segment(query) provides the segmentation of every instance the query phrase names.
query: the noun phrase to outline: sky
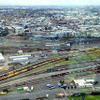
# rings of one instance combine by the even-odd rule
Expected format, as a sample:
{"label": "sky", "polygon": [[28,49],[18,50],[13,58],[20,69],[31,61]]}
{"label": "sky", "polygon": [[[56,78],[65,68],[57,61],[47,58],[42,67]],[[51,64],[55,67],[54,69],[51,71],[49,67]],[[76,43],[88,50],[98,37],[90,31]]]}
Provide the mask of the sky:
{"label": "sky", "polygon": [[60,6],[67,5],[89,5],[87,6],[92,5],[100,5],[100,0],[0,0],[0,5],[59,5],[57,6],[62,5]]}

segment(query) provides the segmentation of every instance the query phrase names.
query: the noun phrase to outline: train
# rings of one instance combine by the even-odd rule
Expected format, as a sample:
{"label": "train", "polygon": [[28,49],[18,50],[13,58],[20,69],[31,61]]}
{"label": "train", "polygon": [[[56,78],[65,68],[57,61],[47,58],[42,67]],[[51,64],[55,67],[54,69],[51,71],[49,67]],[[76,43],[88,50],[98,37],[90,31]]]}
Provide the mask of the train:
{"label": "train", "polygon": [[42,66],[47,64],[50,63],[61,60],[66,58],[66,56],[58,58],[53,58],[49,60],[47,60],[43,62],[33,65],[27,67],[23,69],[17,70],[12,71],[7,73],[0,76],[0,81],[6,79],[20,74],[31,70]]}

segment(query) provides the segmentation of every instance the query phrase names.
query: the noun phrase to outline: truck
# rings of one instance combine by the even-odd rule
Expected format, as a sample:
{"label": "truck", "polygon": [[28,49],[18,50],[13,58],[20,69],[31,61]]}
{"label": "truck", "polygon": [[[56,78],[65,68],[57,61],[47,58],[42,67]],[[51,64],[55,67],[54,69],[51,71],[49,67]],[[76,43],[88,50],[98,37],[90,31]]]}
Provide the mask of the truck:
{"label": "truck", "polygon": [[6,95],[8,93],[6,92],[1,92],[0,95]]}
{"label": "truck", "polygon": [[58,93],[55,95],[59,98],[61,98],[65,97],[64,93]]}

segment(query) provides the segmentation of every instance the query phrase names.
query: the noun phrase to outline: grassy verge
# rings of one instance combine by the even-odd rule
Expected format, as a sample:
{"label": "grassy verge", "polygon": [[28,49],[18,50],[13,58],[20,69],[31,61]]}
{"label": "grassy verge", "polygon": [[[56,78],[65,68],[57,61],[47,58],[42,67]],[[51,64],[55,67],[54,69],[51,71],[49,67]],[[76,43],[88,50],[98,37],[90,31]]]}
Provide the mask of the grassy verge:
{"label": "grassy verge", "polygon": [[87,95],[85,98],[85,100],[100,100],[100,95],[95,95],[97,96],[93,95]]}
{"label": "grassy verge", "polygon": [[68,97],[69,100],[81,100],[81,97]]}
{"label": "grassy verge", "polygon": [[[100,95],[95,95],[97,96],[92,95],[89,95],[85,96],[84,100],[100,100]],[[82,100],[82,98],[80,97],[68,97],[69,100]]]}
{"label": "grassy verge", "polygon": [[92,54],[81,56],[74,57],[70,60],[81,60],[79,59],[84,60],[85,60],[89,61],[95,59],[100,58],[100,53],[94,53],[96,54]]}

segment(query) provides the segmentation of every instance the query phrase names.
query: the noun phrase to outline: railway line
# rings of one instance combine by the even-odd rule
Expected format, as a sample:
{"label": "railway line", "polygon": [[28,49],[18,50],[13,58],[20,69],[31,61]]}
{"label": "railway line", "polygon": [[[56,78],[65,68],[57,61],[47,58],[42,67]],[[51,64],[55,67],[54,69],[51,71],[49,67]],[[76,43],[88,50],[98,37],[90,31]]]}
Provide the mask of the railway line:
{"label": "railway line", "polygon": [[0,90],[2,90],[6,88],[9,89],[14,89],[21,86],[31,85],[40,84],[42,81],[42,83],[48,81],[60,80],[64,78],[61,76],[72,74],[73,72],[77,72],[88,71],[91,69],[89,68],[96,68],[96,66],[88,66],[90,67],[80,68],[67,70],[63,71],[59,71],[45,74],[35,75],[29,74],[31,75],[18,79],[14,80],[10,80],[10,81],[6,83],[5,81],[5,83],[1,83],[0,88]]}
{"label": "railway line", "polygon": [[[70,73],[76,72],[87,71],[91,69],[89,68],[94,68],[95,70],[96,66],[90,66],[82,68],[78,68],[67,70],[54,72],[50,73],[46,73],[44,76],[44,74],[36,75],[36,73],[30,73],[32,74],[28,73],[30,74],[24,74],[30,71],[35,69],[44,65],[51,64],[51,63],[65,59],[67,56],[61,56],[63,57],[54,58],[45,60],[36,64],[33,64],[28,66],[24,68],[19,70],[15,70],[7,73],[2,76],[0,76],[0,81],[1,79],[0,84],[1,84],[0,86],[0,90],[2,90],[6,88],[8,89],[12,89],[22,86],[30,85],[39,84],[42,82],[42,83],[47,81],[55,79],[53,80],[59,80],[63,78],[62,76],[65,75],[72,74]],[[70,57],[72,57],[71,55]],[[22,76],[20,76],[21,74]],[[23,75],[22,74],[23,72]]]}
{"label": "railway line", "polygon": [[26,72],[34,69],[40,67],[49,63],[52,63],[66,58],[66,56],[62,57],[56,58],[53,58],[49,60],[44,61],[37,64],[32,65],[25,68],[19,70],[15,70],[2,75],[1,77],[0,75],[0,81],[3,80],[4,80],[11,77],[18,75],[22,73],[25,73]]}
{"label": "railway line", "polygon": [[[32,64],[22,69],[12,71],[5,74],[1,76],[0,77],[0,83],[1,83],[7,82],[12,80],[17,79],[24,77],[32,75],[31,74],[29,73],[28,75],[27,72],[35,69],[44,65],[46,65],[57,61],[65,59],[67,56],[62,56],[64,57],[54,58],[45,60],[36,64],[33,64],[32,66]],[[39,72],[35,72],[37,73],[32,73],[33,76],[34,75],[35,75]],[[72,57],[71,55],[70,57]],[[77,68],[77,67],[76,66],[76,68]],[[26,74],[25,75],[25,73],[26,73]],[[22,74],[23,74],[23,75],[22,76]],[[11,79],[10,80],[10,78],[11,78]],[[2,82],[2,81],[3,81],[4,82]]]}

